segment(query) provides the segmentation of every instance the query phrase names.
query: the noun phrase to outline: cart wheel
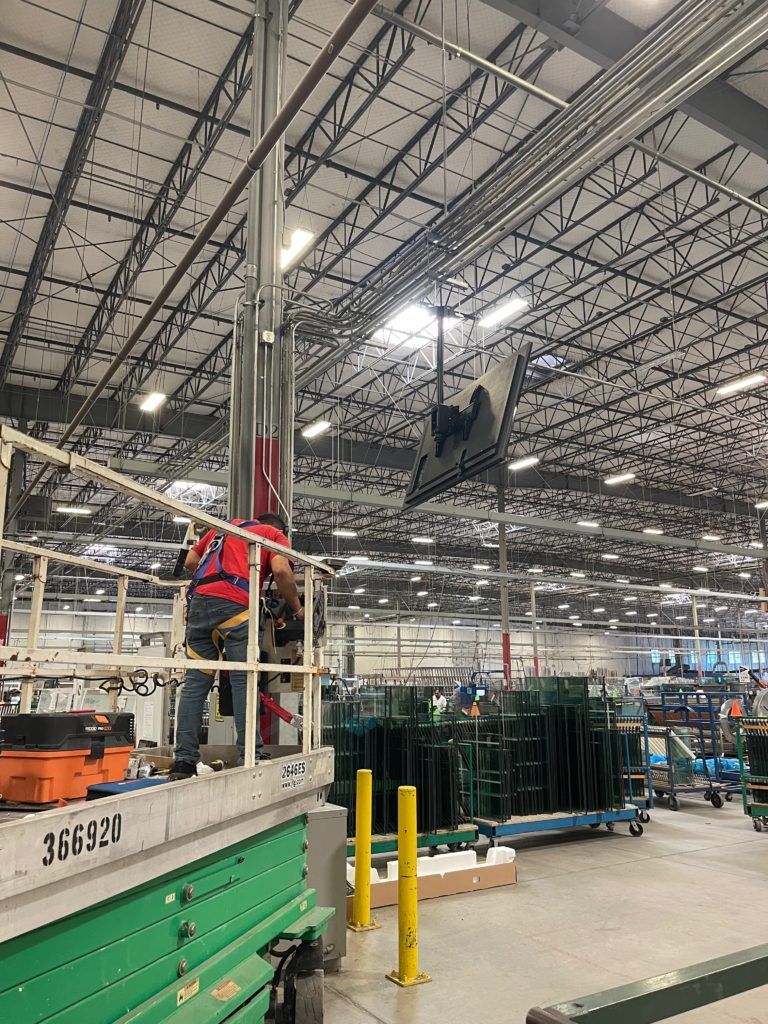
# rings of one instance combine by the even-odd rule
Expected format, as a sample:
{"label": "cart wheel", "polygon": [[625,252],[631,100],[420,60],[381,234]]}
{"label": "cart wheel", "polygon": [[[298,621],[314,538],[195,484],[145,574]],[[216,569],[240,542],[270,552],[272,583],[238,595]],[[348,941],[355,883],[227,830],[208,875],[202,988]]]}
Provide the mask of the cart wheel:
{"label": "cart wheel", "polygon": [[732,792],[727,792],[723,795],[725,795],[725,800],[728,802],[732,802],[733,796]]}
{"label": "cart wheel", "polygon": [[436,847],[434,846],[431,846],[427,847],[427,856],[432,857],[436,856],[438,852]]}
{"label": "cart wheel", "polygon": [[640,823],[646,824],[650,822],[650,815],[647,810],[641,810],[638,816]]}
{"label": "cart wheel", "polygon": [[724,805],[723,796],[718,792],[716,791],[711,793],[711,799],[712,805],[716,808],[720,808]]}
{"label": "cart wheel", "polygon": [[668,804],[670,810],[674,811],[678,811],[680,806],[678,798],[674,795],[670,793]]}
{"label": "cart wheel", "polygon": [[629,831],[631,835],[637,837],[642,836],[644,832],[643,825],[638,821],[629,821]]}
{"label": "cart wheel", "polygon": [[752,823],[753,827],[756,832],[763,832],[763,824],[761,820],[757,818],[753,818]]}
{"label": "cart wheel", "polygon": [[659,789],[655,790],[654,791],[654,795],[659,799],[663,798],[665,796],[665,792],[662,790],[657,790]]}
{"label": "cart wheel", "polygon": [[612,821],[608,821],[610,822],[606,822],[606,827],[609,832],[614,832],[615,830],[615,823]]}
{"label": "cart wheel", "polygon": [[599,827],[599,823],[591,823],[589,827],[592,829],[598,829]]}
{"label": "cart wheel", "polygon": [[712,791],[705,791],[703,795],[706,802],[707,801],[712,801],[713,797],[713,795]]}

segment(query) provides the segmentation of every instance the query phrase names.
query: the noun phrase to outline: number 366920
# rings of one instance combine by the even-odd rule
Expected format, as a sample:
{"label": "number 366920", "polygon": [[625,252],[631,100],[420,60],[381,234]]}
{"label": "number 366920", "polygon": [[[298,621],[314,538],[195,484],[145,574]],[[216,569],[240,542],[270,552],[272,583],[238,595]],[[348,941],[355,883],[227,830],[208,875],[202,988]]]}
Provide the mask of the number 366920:
{"label": "number 366920", "polygon": [[57,860],[61,862],[65,861],[70,857],[76,857],[86,852],[116,844],[120,841],[122,828],[121,813],[116,813],[99,819],[93,819],[85,823],[79,823],[73,827],[64,827],[57,831],[47,833],[43,840],[45,851],[42,861],[43,866],[49,866]]}

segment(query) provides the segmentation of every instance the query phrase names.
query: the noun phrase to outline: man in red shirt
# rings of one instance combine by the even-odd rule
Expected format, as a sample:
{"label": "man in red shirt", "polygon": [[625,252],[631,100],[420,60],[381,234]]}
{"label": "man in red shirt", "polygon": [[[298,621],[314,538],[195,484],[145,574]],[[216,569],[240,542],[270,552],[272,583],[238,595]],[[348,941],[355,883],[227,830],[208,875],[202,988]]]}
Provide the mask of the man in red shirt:
{"label": "man in red shirt", "polygon": [[[214,661],[222,655],[232,662],[247,660],[249,590],[248,545],[245,541],[210,530],[187,553],[185,568],[193,573],[192,592],[188,607],[185,641],[187,657]],[[177,705],[175,759],[170,774],[171,779],[187,778],[196,774],[204,705],[214,681],[214,671],[191,668],[186,672]],[[296,618],[303,618],[304,612],[296,587],[292,564],[287,557],[262,549],[260,570],[262,583],[271,573],[278,591]],[[245,671],[231,671],[230,681],[240,763],[244,758],[247,679]],[[243,525],[247,531],[286,547],[290,546],[282,519],[267,512],[253,522],[238,519],[232,520],[233,525]],[[257,757],[263,745],[257,730]]]}

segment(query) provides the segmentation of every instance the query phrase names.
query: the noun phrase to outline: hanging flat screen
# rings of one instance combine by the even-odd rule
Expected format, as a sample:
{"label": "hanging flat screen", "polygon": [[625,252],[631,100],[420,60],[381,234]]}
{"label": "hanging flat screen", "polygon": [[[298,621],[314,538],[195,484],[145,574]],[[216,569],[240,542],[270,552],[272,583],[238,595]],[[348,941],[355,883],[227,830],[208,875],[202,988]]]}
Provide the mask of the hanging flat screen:
{"label": "hanging flat screen", "polygon": [[420,445],[403,502],[404,508],[411,508],[430,500],[450,487],[497,467],[505,460],[518,403],[521,395],[531,350],[530,342],[501,362],[496,364],[475,382],[469,385],[443,405],[435,407],[426,419]]}

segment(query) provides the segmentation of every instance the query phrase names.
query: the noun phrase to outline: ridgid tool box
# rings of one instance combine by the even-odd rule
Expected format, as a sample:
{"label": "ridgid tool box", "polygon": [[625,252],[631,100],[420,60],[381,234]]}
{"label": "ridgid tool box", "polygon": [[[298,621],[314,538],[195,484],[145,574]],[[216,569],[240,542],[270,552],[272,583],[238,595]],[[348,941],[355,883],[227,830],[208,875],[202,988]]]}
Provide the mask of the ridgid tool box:
{"label": "ridgid tool box", "polygon": [[88,786],[96,783],[116,781],[123,778],[134,746],[134,715],[123,712],[94,712],[80,711],[64,713],[20,714],[0,718],[0,799],[7,802],[40,804],[85,797]]}

